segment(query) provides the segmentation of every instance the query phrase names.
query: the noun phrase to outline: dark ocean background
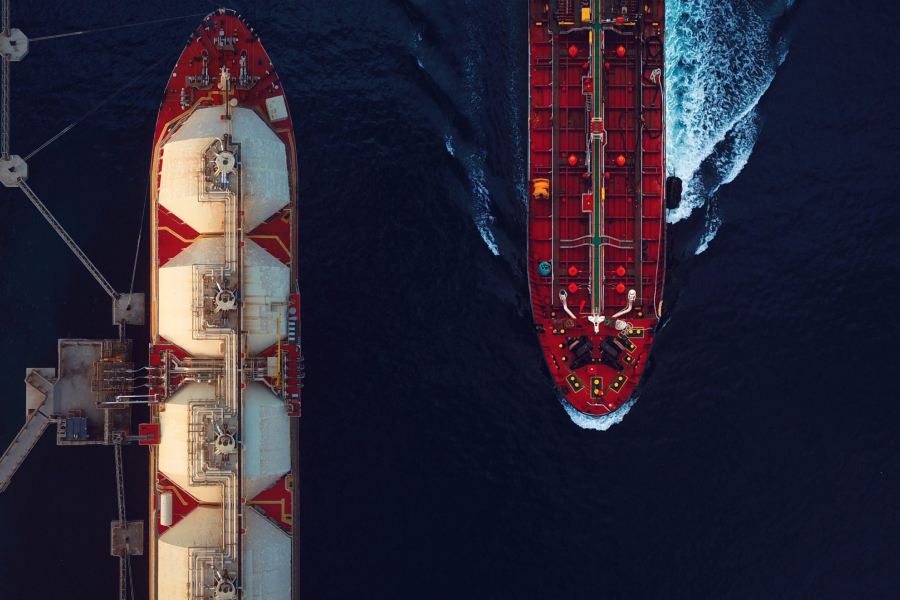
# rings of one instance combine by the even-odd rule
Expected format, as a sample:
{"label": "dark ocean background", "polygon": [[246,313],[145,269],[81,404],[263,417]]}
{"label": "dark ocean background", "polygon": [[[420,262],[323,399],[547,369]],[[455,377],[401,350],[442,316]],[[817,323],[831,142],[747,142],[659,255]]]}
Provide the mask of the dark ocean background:
{"label": "dark ocean background", "polygon": [[[552,384],[532,328],[526,278],[527,14],[525,1],[396,0],[379,2],[248,2],[235,5],[258,31],[280,74],[296,124],[300,171],[300,272],[306,364],[299,474],[302,597],[312,599],[411,598],[832,599],[900,597],[900,397],[897,393],[900,141],[896,49],[900,23],[895,3],[767,0],[668,0],[669,169],[686,180],[684,208],[672,214],[667,315],[637,400],[610,421],[588,421],[571,416]],[[118,563],[108,553],[109,522],[116,517],[114,462],[111,448],[57,448],[48,432],[0,498],[0,600],[115,598]],[[30,161],[29,184],[118,290],[128,290],[140,222],[156,111],[174,56]],[[0,341],[0,446],[6,448],[23,422],[25,367],[57,365],[57,337],[113,337],[109,300],[19,190],[0,190],[4,226],[0,241]],[[187,39],[199,18],[33,43],[25,61],[12,64],[12,151],[24,156]],[[12,23],[32,38],[208,11],[212,2],[42,2],[12,2]],[[136,447],[125,449],[129,517],[147,519],[147,454]],[[148,291],[149,244],[145,228],[134,288]],[[147,598],[147,557],[135,559],[135,598]],[[132,328],[138,363],[146,361],[147,330]]]}

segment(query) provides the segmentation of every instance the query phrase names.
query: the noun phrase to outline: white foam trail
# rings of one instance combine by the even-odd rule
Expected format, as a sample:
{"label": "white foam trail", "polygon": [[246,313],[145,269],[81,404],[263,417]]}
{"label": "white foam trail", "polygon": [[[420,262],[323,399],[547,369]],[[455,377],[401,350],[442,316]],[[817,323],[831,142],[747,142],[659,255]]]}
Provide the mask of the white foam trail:
{"label": "white foam trail", "polygon": [[715,236],[722,222],[715,209],[711,206],[708,212],[706,225],[707,229],[703,238],[695,251],[695,255],[699,255],[707,249],[709,244]]}
{"label": "white foam trail", "polygon": [[[772,12],[749,0],[671,0],[666,13],[673,16],[669,21],[666,52],[667,88],[667,160],[669,174],[679,176],[684,183],[681,206],[667,213],[667,221],[673,223],[688,217],[693,210],[710,202],[717,190],[734,179],[748,160],[756,141],[757,127],[745,132],[739,130],[748,119],[755,123],[755,108],[774,78],[776,70],[786,55],[786,40],[777,37],[764,14]],[[706,234],[697,251],[705,250],[718,228],[717,210],[710,213]],[[699,175],[710,159],[722,177],[711,185]],[[723,155],[719,155],[721,145],[730,135],[736,139]],[[780,4],[787,11],[794,0],[774,0],[771,4]],[[781,55],[773,58],[773,49]]]}
{"label": "white foam trail", "polygon": [[[483,239],[493,254],[499,256],[499,251],[493,233],[490,228],[495,221],[490,212],[490,193],[485,182],[484,168],[486,153],[482,148],[462,160],[468,172],[473,192],[473,217]],[[468,18],[466,24],[469,39],[468,47],[469,53],[466,59],[466,91],[468,95],[469,116],[476,123],[484,112],[483,101],[483,87],[480,76],[481,71],[483,38],[477,28],[479,21],[473,18]],[[480,8],[466,4],[470,15],[480,15]],[[476,140],[476,144],[483,145],[480,140]]]}
{"label": "white foam trail", "polygon": [[595,417],[588,416],[580,412],[576,409],[566,400],[564,395],[557,390],[557,395],[559,400],[574,423],[583,429],[587,429],[605,431],[615,424],[620,423],[638,398],[634,397],[625,402],[621,407],[611,414]]}
{"label": "white foam trail", "polygon": [[453,147],[452,144],[452,137],[448,135],[444,135],[444,139],[447,151],[451,156],[455,156],[455,152]]}
{"label": "white foam trail", "polygon": [[732,182],[743,169],[747,163],[751,154],[758,135],[758,122],[757,113],[754,107],[729,133],[725,141],[730,147],[730,151],[723,151],[715,156],[715,165],[719,182],[708,194],[706,232],[695,252],[697,256],[707,249],[710,241],[714,238],[722,222],[718,214],[718,206],[716,200],[718,191],[722,186]]}
{"label": "white foam trail", "polygon": [[475,222],[483,239],[494,255],[499,256],[499,249],[490,228],[494,221],[494,217],[490,213],[490,193],[485,184],[484,172],[480,165],[484,163],[484,152],[482,151],[478,156],[464,162],[465,163],[472,187],[475,203],[473,209]]}

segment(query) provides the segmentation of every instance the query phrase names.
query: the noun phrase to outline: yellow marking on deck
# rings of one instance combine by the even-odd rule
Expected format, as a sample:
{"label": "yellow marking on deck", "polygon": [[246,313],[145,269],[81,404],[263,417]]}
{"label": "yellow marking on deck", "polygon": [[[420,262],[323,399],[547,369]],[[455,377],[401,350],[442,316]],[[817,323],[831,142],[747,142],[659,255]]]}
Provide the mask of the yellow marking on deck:
{"label": "yellow marking on deck", "polygon": [[627,381],[627,377],[619,375],[614,381],[611,387],[615,392],[619,392],[624,385]]}
{"label": "yellow marking on deck", "polygon": [[186,243],[192,243],[198,239],[204,238],[219,237],[223,237],[223,234],[199,234],[196,238],[190,239],[185,238],[173,230],[167,227],[158,227],[156,231],[166,231],[180,240]]}
{"label": "yellow marking on deck", "polygon": [[282,522],[292,525],[292,515],[285,507],[285,499],[281,499],[279,500],[272,500],[250,501],[246,502],[247,505],[280,505],[282,518],[281,519]]}
{"label": "yellow marking on deck", "polygon": [[576,375],[570,374],[566,378],[572,388],[575,392],[579,392],[583,389],[583,385]]}
{"label": "yellow marking on deck", "polygon": [[251,235],[253,236],[246,236],[251,239],[276,239],[287,254],[289,258],[292,256],[290,251],[288,249],[284,244],[280,237],[275,235]]}

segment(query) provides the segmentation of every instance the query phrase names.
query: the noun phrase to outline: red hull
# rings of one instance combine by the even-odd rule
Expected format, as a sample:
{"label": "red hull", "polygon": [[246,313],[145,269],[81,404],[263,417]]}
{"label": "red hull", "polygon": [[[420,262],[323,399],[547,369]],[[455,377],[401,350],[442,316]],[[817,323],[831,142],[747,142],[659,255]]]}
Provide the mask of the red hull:
{"label": "red hull", "polygon": [[636,4],[594,0],[582,8],[572,0],[531,0],[529,27],[530,64],[529,175],[529,278],[535,323],[549,369],[569,403],[585,415],[601,416],[617,410],[631,396],[643,371],[659,317],[665,268],[665,117],[663,83],[664,1],[647,2],[638,14]]}

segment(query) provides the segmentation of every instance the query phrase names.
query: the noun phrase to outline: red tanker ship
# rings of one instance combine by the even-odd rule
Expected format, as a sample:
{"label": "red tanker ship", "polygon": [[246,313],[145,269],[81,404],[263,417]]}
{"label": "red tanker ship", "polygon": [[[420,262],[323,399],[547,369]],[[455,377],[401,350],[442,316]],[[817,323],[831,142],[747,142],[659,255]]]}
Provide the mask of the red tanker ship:
{"label": "red tanker ship", "polygon": [[549,369],[568,402],[581,413],[595,417],[615,412],[631,395],[643,371],[661,312],[665,264],[665,210],[666,202],[664,56],[664,0],[603,0],[530,0],[529,41],[530,54],[529,179],[529,280],[535,324]]}

